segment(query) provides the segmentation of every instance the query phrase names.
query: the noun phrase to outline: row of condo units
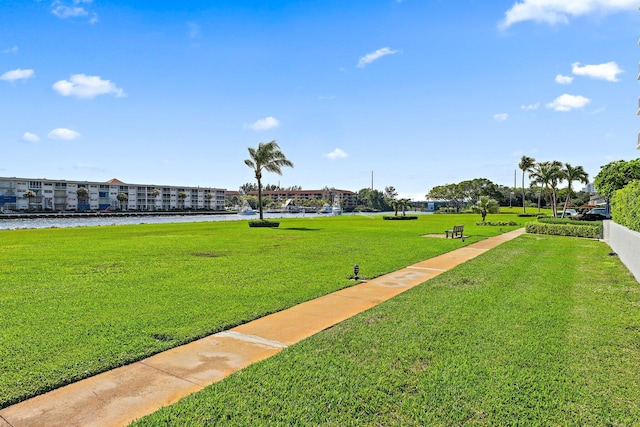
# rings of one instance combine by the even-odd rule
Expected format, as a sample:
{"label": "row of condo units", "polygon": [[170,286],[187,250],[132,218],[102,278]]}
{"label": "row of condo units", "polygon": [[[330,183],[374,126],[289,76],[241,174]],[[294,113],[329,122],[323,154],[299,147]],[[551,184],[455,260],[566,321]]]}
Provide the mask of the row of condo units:
{"label": "row of condo units", "polygon": [[[272,190],[263,190],[262,193],[263,200],[270,200],[274,202],[284,204],[288,201],[292,201],[296,204],[301,204],[300,202],[304,200],[310,201],[315,200],[322,200],[331,203],[338,203],[344,209],[348,211],[353,210],[357,205],[357,193],[349,190],[343,190],[331,188],[325,188],[320,190],[290,190],[286,189]],[[241,193],[234,191],[227,191],[227,198],[231,200],[241,198]],[[247,194],[257,197],[257,191],[252,191]]]}
{"label": "row of condo units", "polygon": [[134,184],[127,184],[115,179],[105,182],[73,181],[25,178],[10,178],[0,177],[0,210],[25,210],[82,211],[93,211],[114,209],[152,211],[157,210],[196,209],[225,210],[226,190],[217,188],[165,186]]}

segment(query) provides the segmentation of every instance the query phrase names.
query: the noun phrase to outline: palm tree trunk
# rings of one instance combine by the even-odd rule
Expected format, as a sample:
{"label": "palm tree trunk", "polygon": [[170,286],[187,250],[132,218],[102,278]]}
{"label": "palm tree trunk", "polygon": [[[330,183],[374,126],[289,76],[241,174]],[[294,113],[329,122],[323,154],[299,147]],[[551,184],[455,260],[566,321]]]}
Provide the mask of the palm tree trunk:
{"label": "palm tree trunk", "polygon": [[524,185],[525,177],[525,172],[523,169],[522,180],[522,197],[523,209],[523,213],[526,213],[525,194],[525,189]]}
{"label": "palm tree trunk", "polygon": [[262,196],[262,190],[261,179],[257,177],[258,187],[258,199],[259,217],[262,222],[263,219],[263,215]]}

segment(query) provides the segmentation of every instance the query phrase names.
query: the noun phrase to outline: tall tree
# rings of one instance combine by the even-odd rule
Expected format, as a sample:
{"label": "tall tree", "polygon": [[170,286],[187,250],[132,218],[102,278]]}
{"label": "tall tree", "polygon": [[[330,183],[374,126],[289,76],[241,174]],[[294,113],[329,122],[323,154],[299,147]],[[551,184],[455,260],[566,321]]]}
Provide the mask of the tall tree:
{"label": "tall tree", "polygon": [[32,190],[29,189],[24,192],[23,197],[28,199],[28,205],[27,209],[30,210],[31,208],[31,200],[37,197],[36,193]]}
{"label": "tall tree", "polygon": [[126,193],[122,192],[117,195],[117,200],[119,201],[121,210],[124,210],[123,207],[126,207],[126,203],[128,200],[128,196]]}
{"label": "tall tree", "polygon": [[622,160],[611,162],[601,167],[600,171],[595,177],[594,184],[600,195],[604,197],[608,201],[616,190],[621,189],[634,180],[640,180],[640,158],[628,161]]}
{"label": "tall tree", "polygon": [[547,197],[551,198],[552,209],[554,217],[556,212],[555,207],[555,202],[556,190],[550,191],[554,184],[557,188],[558,178],[561,172],[561,163],[557,161],[547,162],[536,163],[532,169],[532,171],[529,176],[533,183],[541,185],[541,190],[538,197],[538,211],[540,211],[540,201],[542,190],[544,190]]}
{"label": "tall tree", "polygon": [[526,213],[525,190],[525,185],[524,187],[525,179],[525,173],[530,172],[535,164],[535,159],[531,157],[525,156],[523,155],[520,161],[518,166],[522,171],[522,195],[523,213]]}
{"label": "tall tree", "polygon": [[557,215],[558,185],[564,179],[564,175],[562,169],[562,163],[556,160],[549,162],[551,171],[551,178],[549,182],[549,185],[551,189],[552,197],[551,204],[552,202],[552,212],[554,217],[558,216]]}
{"label": "tall tree", "polygon": [[263,170],[281,175],[282,173],[282,167],[294,167],[293,163],[287,159],[285,155],[281,151],[276,141],[271,141],[267,143],[260,143],[257,149],[250,147],[248,149],[250,155],[250,159],[245,159],[244,163],[254,171],[258,187],[258,203],[260,220],[263,220],[262,189],[262,178]]}
{"label": "tall tree", "polygon": [[79,202],[82,201],[86,204],[89,196],[90,194],[89,190],[85,187],[77,187],[79,188],[75,191],[78,197]]}
{"label": "tall tree", "polygon": [[567,189],[567,194],[562,214],[563,219],[564,218],[565,212],[569,204],[571,198],[572,188],[572,183],[575,181],[581,182],[588,185],[588,175],[582,166],[578,166],[574,167],[566,162],[562,171],[564,178],[568,182]]}

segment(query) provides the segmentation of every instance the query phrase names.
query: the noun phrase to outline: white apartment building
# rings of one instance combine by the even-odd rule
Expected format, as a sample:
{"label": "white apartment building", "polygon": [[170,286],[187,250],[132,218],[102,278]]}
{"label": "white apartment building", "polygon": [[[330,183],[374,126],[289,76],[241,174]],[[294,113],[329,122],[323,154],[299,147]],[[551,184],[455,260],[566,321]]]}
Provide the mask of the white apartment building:
{"label": "white apartment building", "polygon": [[[92,211],[121,209],[126,210],[148,211],[184,209],[192,209],[225,210],[225,189],[205,187],[186,187],[161,185],[129,184],[113,179],[106,182],[73,181],[7,177],[0,177],[0,210],[25,210],[29,209],[59,211]],[[27,197],[30,193],[33,197]]]}

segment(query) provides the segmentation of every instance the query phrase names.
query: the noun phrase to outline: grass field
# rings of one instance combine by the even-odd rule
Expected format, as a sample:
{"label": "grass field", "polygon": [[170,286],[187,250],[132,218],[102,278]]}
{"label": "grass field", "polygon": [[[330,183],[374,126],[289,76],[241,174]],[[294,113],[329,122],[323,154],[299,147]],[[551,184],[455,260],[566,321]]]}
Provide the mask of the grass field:
{"label": "grass field", "polygon": [[526,235],[501,246],[376,307],[284,350],[278,355],[251,366],[206,389],[137,422],[135,426],[195,426],[199,425],[256,426],[322,425],[327,426],[408,426],[498,425],[547,426],[553,425],[628,426],[640,424],[640,286],[617,258],[609,256],[609,247],[598,241],[565,237]]}
{"label": "grass field", "polygon": [[[384,221],[378,216],[345,216],[340,217],[292,219],[283,220],[279,229],[250,229],[245,222],[222,222],[120,226],[62,229],[0,231],[0,408],[21,400],[105,370],[137,360],[166,349],[288,307],[352,284],[348,279],[355,263],[360,264],[360,276],[374,277],[501,232],[498,227],[478,227],[479,215],[423,215],[416,221]],[[422,234],[438,234],[458,223],[465,224],[466,241],[422,238]],[[490,219],[525,221],[513,215],[492,215]],[[518,227],[502,227],[507,231]]]}

